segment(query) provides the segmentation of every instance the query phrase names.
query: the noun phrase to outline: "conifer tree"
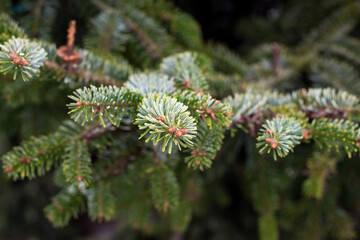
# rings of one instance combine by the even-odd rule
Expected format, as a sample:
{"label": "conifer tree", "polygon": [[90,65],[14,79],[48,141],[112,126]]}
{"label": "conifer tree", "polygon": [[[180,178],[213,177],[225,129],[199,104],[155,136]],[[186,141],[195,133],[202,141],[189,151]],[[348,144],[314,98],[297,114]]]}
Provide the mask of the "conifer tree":
{"label": "conifer tree", "polygon": [[[23,18],[27,23],[22,27],[5,11],[0,14],[0,59],[2,110],[0,139],[18,135],[19,143],[10,149],[3,145],[2,168],[7,178],[16,181],[44,178],[51,179],[57,190],[48,200],[44,215],[54,228],[65,228],[81,215],[87,214],[92,221],[101,223],[113,221],[119,226],[117,236],[130,238],[129,229],[135,229],[149,236],[161,238],[178,237],[194,239],[206,236],[196,232],[197,224],[200,231],[216,232],[215,236],[231,239],[236,230],[218,231],[210,223],[197,223],[197,219],[213,218],[223,227],[229,224],[219,221],[219,214],[214,211],[236,203],[236,199],[229,200],[224,176],[229,175],[255,213],[246,218],[256,220],[256,225],[249,228],[257,233],[246,235],[247,229],[243,231],[244,238],[266,240],[289,239],[355,239],[359,234],[357,203],[360,197],[354,188],[360,179],[358,171],[358,152],[360,148],[360,105],[358,88],[360,55],[360,40],[355,37],[353,31],[359,25],[360,7],[356,0],[331,1],[327,9],[329,14],[293,47],[280,42],[271,42],[256,47],[246,56],[241,57],[221,44],[203,42],[198,24],[193,18],[166,1],[140,0],[121,0],[68,1],[74,9],[87,8],[89,13],[83,13],[88,30],[78,41],[79,25],[75,20],[70,21],[66,32],[62,33],[66,44],[57,47],[50,37],[56,18],[45,18],[61,8],[58,1],[37,1],[32,18]],[[21,131],[10,123],[23,114]],[[244,220],[238,220],[231,224],[240,225]]]}

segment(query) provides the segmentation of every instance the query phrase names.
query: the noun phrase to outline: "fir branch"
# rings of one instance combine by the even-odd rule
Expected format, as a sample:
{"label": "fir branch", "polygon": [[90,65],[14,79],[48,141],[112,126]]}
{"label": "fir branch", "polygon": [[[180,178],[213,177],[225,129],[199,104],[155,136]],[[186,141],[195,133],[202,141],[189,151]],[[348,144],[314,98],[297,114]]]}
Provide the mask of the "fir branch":
{"label": "fir branch", "polygon": [[163,73],[172,77],[174,77],[175,82],[176,82],[178,87],[182,87],[186,89],[190,89],[199,92],[203,92],[208,90],[208,85],[203,74],[201,70],[198,66],[197,60],[197,54],[189,52],[183,52],[185,53],[176,54],[169,57],[163,59],[160,68]]}
{"label": "fir branch", "polygon": [[194,119],[186,109],[189,108],[175,99],[162,94],[149,94],[143,101],[139,107],[139,112],[136,119],[135,124],[139,125],[139,129],[146,131],[139,137],[141,138],[148,133],[146,141],[152,140],[154,145],[157,145],[163,139],[163,144],[162,151],[164,151],[168,145],[168,153],[171,153],[173,144],[181,149],[181,147],[188,147],[193,145],[191,139],[195,137],[196,133],[196,124]]}
{"label": "fir branch", "polygon": [[320,119],[314,119],[309,126],[310,138],[313,139],[322,149],[325,145],[327,149],[335,148],[336,151],[339,151],[339,147],[343,147],[347,154],[350,159],[353,151],[356,152],[359,150],[360,142],[359,140],[360,136],[360,132],[358,124],[355,123],[348,120],[340,119],[330,119],[322,118]]}
{"label": "fir branch", "polygon": [[105,127],[104,116],[114,125],[118,126],[120,123],[123,116],[131,110],[138,106],[142,99],[142,95],[129,90],[126,88],[119,88],[115,86],[102,86],[98,88],[94,86],[90,86],[89,88],[77,89],[73,94],[68,97],[76,102],[68,104],[70,110],[71,118],[83,125],[88,121],[92,121],[95,118],[99,118],[103,126]]}
{"label": "fir branch", "polygon": [[222,145],[224,136],[223,132],[225,131],[224,127],[221,127],[221,124],[217,123],[214,124],[216,127],[210,129],[205,121],[201,121],[198,126],[198,133],[194,141],[194,146],[190,147],[190,154],[192,155],[185,158],[185,163],[187,163],[188,167],[192,167],[194,170],[199,169],[202,171],[207,168],[210,168],[212,164],[212,160],[215,158],[217,151],[219,151]]}
{"label": "fir branch", "polygon": [[45,206],[44,212],[47,217],[52,224],[56,227],[63,227],[67,225],[72,217],[77,218],[79,214],[85,210],[85,199],[83,195],[76,188],[72,187],[68,187],[68,188],[60,192],[52,198],[52,204]]}
{"label": "fir branch", "polygon": [[161,74],[152,73],[148,74],[141,73],[139,74],[135,74],[130,76],[130,77],[127,83],[126,81],[125,87],[132,91],[140,93],[145,96],[146,95],[152,93],[165,93],[169,94],[175,91],[173,78],[169,78],[168,76]]}
{"label": "fir branch", "polygon": [[170,169],[163,166],[157,166],[151,174],[150,182],[151,184],[151,193],[152,199],[156,208],[160,211],[162,211],[166,213],[170,210],[175,210],[178,205],[179,201],[179,192],[180,192],[178,183],[174,172]]}
{"label": "fir branch", "polygon": [[289,152],[294,150],[295,145],[299,145],[302,138],[302,129],[300,125],[296,120],[292,118],[288,119],[283,117],[284,118],[275,118],[270,121],[268,119],[261,130],[260,128],[261,135],[257,139],[258,143],[256,144],[257,148],[262,148],[258,151],[262,154],[265,152],[269,153],[273,151],[273,156],[276,161],[278,156],[283,157],[287,156]]}
{"label": "fir branch", "polygon": [[80,183],[84,183],[87,187],[92,181],[92,172],[90,155],[84,142],[77,139],[67,143],[65,148],[65,152],[61,166],[66,182],[70,183],[72,185],[76,185]]}
{"label": "fir branch", "polygon": [[47,54],[40,44],[23,39],[13,37],[12,39],[4,43],[4,45],[0,45],[1,50],[0,53],[0,64],[1,68],[0,72],[2,72],[5,74],[9,73],[9,72],[13,74],[13,79],[22,79],[23,81],[27,81],[35,76],[39,72],[39,68],[42,66],[44,61],[46,60]]}
{"label": "fir branch", "polygon": [[88,206],[88,212],[90,217],[94,222],[96,219],[100,222],[104,220],[108,221],[112,219],[116,214],[115,207],[115,198],[111,191],[111,187],[110,183],[107,183],[100,181],[98,183],[88,190],[86,194]]}

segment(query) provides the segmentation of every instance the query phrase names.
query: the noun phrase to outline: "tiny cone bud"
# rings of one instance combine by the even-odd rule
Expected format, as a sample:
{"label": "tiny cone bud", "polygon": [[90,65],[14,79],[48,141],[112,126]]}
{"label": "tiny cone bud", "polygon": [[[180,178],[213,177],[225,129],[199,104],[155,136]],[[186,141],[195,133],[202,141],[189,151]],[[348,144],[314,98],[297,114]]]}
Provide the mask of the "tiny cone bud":
{"label": "tiny cone bud", "polygon": [[81,182],[83,180],[82,176],[78,176],[77,179],[78,182]]}
{"label": "tiny cone bud", "polygon": [[212,110],[208,108],[209,109],[207,109],[204,111],[208,114],[211,114],[212,112]]}
{"label": "tiny cone bud", "polygon": [[93,115],[96,115],[97,114],[99,109],[97,108],[95,108],[93,112]]}
{"label": "tiny cone bud", "polygon": [[227,111],[226,113],[225,111],[225,115],[230,115],[231,113]]}
{"label": "tiny cone bud", "polygon": [[178,137],[182,137],[183,135],[182,131],[181,130],[177,130],[175,133],[176,136]]}
{"label": "tiny cone bud", "polygon": [[156,117],[156,120],[160,121],[161,119],[161,117]]}
{"label": "tiny cone bud", "polygon": [[214,121],[216,118],[216,117],[214,113],[212,112],[211,112],[210,116]]}
{"label": "tiny cone bud", "polygon": [[309,130],[305,130],[303,133],[303,137],[306,141],[309,137],[310,131]]}
{"label": "tiny cone bud", "polygon": [[100,109],[101,114],[104,114],[105,109],[103,108],[105,107],[101,107],[101,111]]}
{"label": "tiny cone bud", "polygon": [[176,129],[174,128],[176,127],[169,127],[168,130],[169,133],[174,133]]}
{"label": "tiny cone bud", "polygon": [[78,106],[78,107],[82,106],[82,102],[78,101],[76,102],[76,106]]}
{"label": "tiny cone bud", "polygon": [[11,59],[12,60],[18,56],[14,53],[10,53],[9,56]]}
{"label": "tiny cone bud", "polygon": [[44,155],[46,152],[47,151],[43,149],[39,151],[39,153],[40,155]]}
{"label": "tiny cone bud", "polygon": [[22,61],[22,58],[20,57],[15,57],[13,60],[14,64],[17,65],[21,65]]}
{"label": "tiny cone bud", "polygon": [[189,153],[192,155],[194,155],[198,153],[196,152],[198,151],[194,150]]}
{"label": "tiny cone bud", "polygon": [[20,163],[25,163],[26,162],[26,158],[22,157],[20,159]]}
{"label": "tiny cone bud", "polygon": [[272,141],[270,145],[272,149],[276,149],[278,147],[278,143],[275,141],[273,141],[273,143]]}
{"label": "tiny cone bud", "polygon": [[11,167],[6,167],[5,170],[5,172],[10,172],[14,169]]}
{"label": "tiny cone bud", "polygon": [[203,91],[199,91],[200,96],[201,95],[204,95],[204,92]]}
{"label": "tiny cone bud", "polygon": [[160,121],[164,122],[164,117],[160,117]]}
{"label": "tiny cone bud", "polygon": [[266,138],[266,140],[265,138],[266,142],[270,144],[273,140],[270,138]]}
{"label": "tiny cone bud", "polygon": [[272,134],[274,132],[272,130],[268,129],[266,129],[266,131],[268,134]]}
{"label": "tiny cone bud", "polygon": [[186,129],[181,129],[181,130],[183,134],[187,134],[188,132],[188,130]]}
{"label": "tiny cone bud", "polygon": [[200,160],[198,160],[194,163],[197,165],[200,165]]}
{"label": "tiny cone bud", "polygon": [[204,114],[202,112],[200,115],[202,119],[205,119],[206,118]]}
{"label": "tiny cone bud", "polygon": [[206,152],[201,152],[202,157],[203,156],[206,156],[207,155]]}
{"label": "tiny cone bud", "polygon": [[31,159],[30,158],[26,158],[26,163],[29,164],[31,163]]}
{"label": "tiny cone bud", "polygon": [[22,62],[22,65],[25,66],[29,65],[29,62],[28,61],[24,59]]}

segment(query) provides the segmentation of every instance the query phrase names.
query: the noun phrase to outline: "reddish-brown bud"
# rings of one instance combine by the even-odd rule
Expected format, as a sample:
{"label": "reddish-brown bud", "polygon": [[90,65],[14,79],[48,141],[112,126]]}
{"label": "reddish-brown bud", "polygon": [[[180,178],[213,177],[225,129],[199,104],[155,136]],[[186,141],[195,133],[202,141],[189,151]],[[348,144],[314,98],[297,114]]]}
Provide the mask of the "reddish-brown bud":
{"label": "reddish-brown bud", "polygon": [[208,114],[212,113],[212,110],[208,108],[204,111]]}
{"label": "reddish-brown bud", "polygon": [[216,118],[215,114],[213,113],[215,112],[211,112],[210,115],[211,119],[215,120]]}
{"label": "reddish-brown bud", "polygon": [[168,130],[169,133],[174,133],[176,131],[175,127],[169,127]]}
{"label": "reddish-brown bud", "polygon": [[206,118],[204,114],[202,113],[201,112],[200,116],[203,120],[204,119]]}
{"label": "reddish-brown bud", "polygon": [[268,134],[272,134],[274,132],[272,130],[268,129],[266,129],[266,131]]}
{"label": "reddish-brown bud", "polygon": [[30,158],[26,158],[26,163],[29,164],[31,163],[31,159]]}
{"label": "reddish-brown bud", "polygon": [[10,53],[9,56],[11,60],[12,60],[18,56],[14,53]]}
{"label": "reddish-brown bud", "polygon": [[225,115],[230,115],[231,113],[227,111],[226,113],[225,111]]}
{"label": "reddish-brown bud", "polygon": [[11,172],[13,169],[13,167],[6,167],[5,170],[5,172]]}
{"label": "reddish-brown bud", "polygon": [[183,134],[187,134],[188,132],[188,130],[186,129],[181,129],[181,130]]}
{"label": "reddish-brown bud", "polygon": [[198,154],[197,153],[197,151],[195,150],[193,150],[189,153],[192,155]]}
{"label": "reddish-brown bud", "polygon": [[30,65],[29,64],[29,62],[27,60],[23,59],[21,64],[24,66]]}
{"label": "reddish-brown bud", "polygon": [[98,218],[103,218],[103,212],[99,212],[98,214]]}
{"label": "reddish-brown bud", "polygon": [[194,163],[198,166],[200,165],[200,160],[198,160]]}
{"label": "reddish-brown bud", "polygon": [[93,115],[96,115],[97,114],[99,109],[96,107],[93,112]]}
{"label": "reddish-brown bud", "polygon": [[309,138],[310,130],[306,129],[303,133],[303,138],[306,140]]}
{"label": "reddish-brown bud", "polygon": [[46,150],[45,149],[41,149],[39,152],[40,155],[44,155],[46,152]]}
{"label": "reddish-brown bud", "polygon": [[20,157],[20,163],[25,163],[26,162],[26,158],[24,157]]}
{"label": "reddish-brown bud", "polygon": [[276,141],[272,141],[270,145],[272,149],[276,149],[278,147],[278,143]]}
{"label": "reddish-brown bud", "polygon": [[13,60],[14,64],[17,65],[21,65],[22,61],[22,58],[20,57],[15,57]]}
{"label": "reddish-brown bud", "polygon": [[82,106],[82,102],[78,101],[76,102],[76,106],[78,106],[78,107]]}
{"label": "reddish-brown bud", "polygon": [[270,138],[266,138],[266,140],[265,138],[266,142],[270,144],[273,140]]}
{"label": "reddish-brown bud", "polygon": [[181,130],[177,130],[175,133],[176,137],[180,137],[179,138],[183,136],[183,132]]}
{"label": "reddish-brown bud", "polygon": [[77,179],[78,182],[81,182],[83,180],[82,176],[78,176]]}
{"label": "reddish-brown bud", "polygon": [[201,152],[202,157],[203,156],[206,156],[208,154],[205,152]]}

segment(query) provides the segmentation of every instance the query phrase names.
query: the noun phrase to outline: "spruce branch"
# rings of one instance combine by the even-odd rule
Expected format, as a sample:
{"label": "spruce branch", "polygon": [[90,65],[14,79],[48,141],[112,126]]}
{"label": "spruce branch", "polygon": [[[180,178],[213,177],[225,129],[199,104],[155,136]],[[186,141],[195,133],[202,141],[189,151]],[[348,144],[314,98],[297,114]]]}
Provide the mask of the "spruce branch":
{"label": "spruce branch", "polygon": [[23,29],[19,27],[18,23],[13,20],[10,16],[2,12],[1,14],[0,12],[0,44],[2,44],[6,41],[13,37],[20,38],[24,38],[25,36],[25,34]]}
{"label": "spruce branch", "polygon": [[119,88],[115,86],[102,86],[98,88],[94,86],[90,86],[89,88],[77,89],[73,94],[68,97],[76,102],[67,105],[70,110],[71,118],[83,125],[88,121],[92,121],[96,118],[99,118],[103,126],[106,126],[104,119],[105,116],[112,124],[117,126],[120,124],[121,120],[124,115],[138,106],[142,99],[142,95],[134,92],[126,88]]}
{"label": "spruce branch", "polygon": [[275,118],[271,120],[267,120],[260,130],[261,134],[257,139],[258,143],[256,145],[259,150],[260,154],[273,152],[274,160],[277,160],[277,157],[283,157],[287,156],[289,152],[294,150],[295,145],[299,145],[302,138],[302,130],[301,126],[295,119],[282,117],[283,118]]}
{"label": "spruce branch", "polygon": [[17,38],[13,37],[12,39],[4,43],[4,45],[0,45],[1,50],[0,53],[0,65],[1,67],[0,72],[3,72],[5,74],[9,73],[13,74],[13,79],[22,79],[23,81],[27,81],[32,78],[39,73],[39,69],[43,64],[46,59],[47,55],[46,51],[42,48],[41,44],[29,41],[25,39]]}
{"label": "spruce branch", "polygon": [[139,137],[142,138],[147,134],[146,141],[152,140],[154,145],[157,145],[163,139],[163,144],[162,151],[165,151],[167,146],[169,155],[172,150],[172,145],[178,146],[181,151],[181,147],[185,148],[193,145],[192,138],[196,137],[196,126],[195,119],[191,116],[187,106],[179,102],[175,99],[162,94],[150,94],[142,100],[143,101],[139,107],[139,112],[136,119],[135,124],[139,125],[139,129],[146,131]]}

